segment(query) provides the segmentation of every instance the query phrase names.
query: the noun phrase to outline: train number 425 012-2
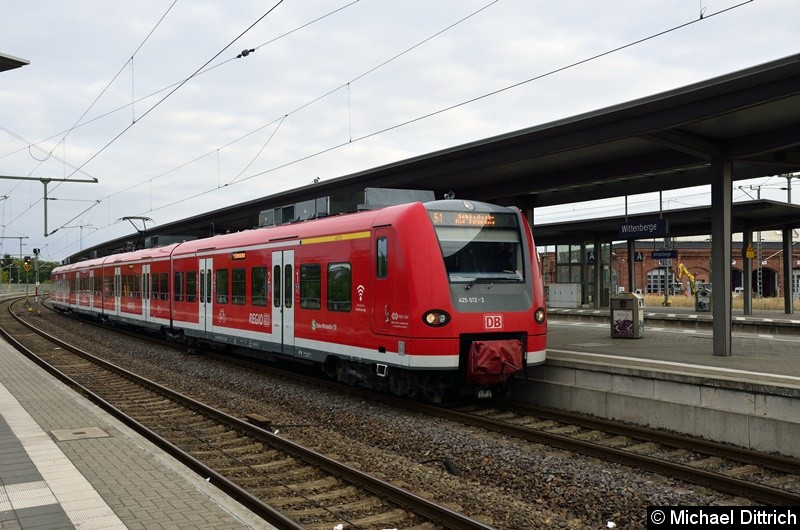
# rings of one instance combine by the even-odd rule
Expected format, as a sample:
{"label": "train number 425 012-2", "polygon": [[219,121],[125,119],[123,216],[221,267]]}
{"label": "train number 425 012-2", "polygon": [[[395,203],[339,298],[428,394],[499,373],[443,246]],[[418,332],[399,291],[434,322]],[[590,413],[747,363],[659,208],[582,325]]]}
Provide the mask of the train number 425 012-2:
{"label": "train number 425 012-2", "polygon": [[482,297],[459,297],[459,300],[458,298],[459,303],[484,303],[486,298]]}

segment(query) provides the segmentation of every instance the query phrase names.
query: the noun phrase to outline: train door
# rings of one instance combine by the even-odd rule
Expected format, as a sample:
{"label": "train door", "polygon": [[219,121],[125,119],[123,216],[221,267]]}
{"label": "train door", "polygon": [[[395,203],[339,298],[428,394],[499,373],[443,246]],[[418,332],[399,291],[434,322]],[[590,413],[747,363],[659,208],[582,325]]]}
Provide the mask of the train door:
{"label": "train door", "polygon": [[199,306],[200,310],[199,321],[202,329],[209,334],[213,331],[213,309],[212,296],[213,258],[199,259],[200,274],[199,278],[200,288],[200,302]]}
{"label": "train door", "polygon": [[119,317],[121,308],[121,267],[114,267],[114,315]]}
{"label": "train door", "polygon": [[94,303],[95,291],[94,289],[95,285],[94,281],[95,271],[90,269],[88,283],[89,287],[89,295],[88,306],[90,310],[94,310]]}
{"label": "train door", "polygon": [[394,298],[392,290],[397,282],[402,283],[403,279],[392,278],[390,274],[390,265],[393,258],[390,254],[391,227],[382,227],[373,230],[372,254],[373,266],[371,296],[372,305],[371,318],[373,332],[380,334],[393,334],[397,332],[393,324],[396,319],[392,317],[398,309],[393,302]]}
{"label": "train door", "polygon": [[280,352],[287,355],[294,355],[294,292],[295,288],[294,267],[294,250],[272,252],[272,336],[274,341],[280,343]]}
{"label": "train door", "polygon": [[142,310],[142,316],[144,321],[146,322],[150,320],[150,295],[151,291],[150,276],[150,269],[151,265],[147,264],[142,266],[141,284]]}

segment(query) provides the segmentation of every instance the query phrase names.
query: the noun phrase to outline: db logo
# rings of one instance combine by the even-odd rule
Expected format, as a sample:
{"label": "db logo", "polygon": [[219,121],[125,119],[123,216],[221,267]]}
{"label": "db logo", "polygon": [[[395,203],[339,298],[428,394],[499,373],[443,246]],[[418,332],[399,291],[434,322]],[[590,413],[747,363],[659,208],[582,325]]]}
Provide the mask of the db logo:
{"label": "db logo", "polygon": [[503,315],[484,315],[484,330],[498,330],[503,328]]}

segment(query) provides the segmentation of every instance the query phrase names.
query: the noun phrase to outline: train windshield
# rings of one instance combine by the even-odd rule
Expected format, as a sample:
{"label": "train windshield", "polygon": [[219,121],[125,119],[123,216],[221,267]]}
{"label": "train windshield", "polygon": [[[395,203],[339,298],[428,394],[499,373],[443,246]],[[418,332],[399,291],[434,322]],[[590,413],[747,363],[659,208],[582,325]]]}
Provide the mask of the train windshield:
{"label": "train windshield", "polygon": [[512,213],[473,213],[429,211],[439,241],[448,275],[451,283],[465,283],[471,285],[477,282],[524,282],[524,271],[519,222],[517,216]]}

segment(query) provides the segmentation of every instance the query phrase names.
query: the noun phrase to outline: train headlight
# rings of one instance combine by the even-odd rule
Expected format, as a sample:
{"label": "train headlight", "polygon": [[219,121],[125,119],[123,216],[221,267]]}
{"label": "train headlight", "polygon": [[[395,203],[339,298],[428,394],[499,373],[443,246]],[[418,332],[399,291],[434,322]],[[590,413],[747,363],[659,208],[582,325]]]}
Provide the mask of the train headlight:
{"label": "train headlight", "polygon": [[423,315],[423,322],[427,325],[434,327],[440,327],[445,325],[450,322],[450,315],[446,312],[442,310],[430,310]]}
{"label": "train headlight", "polygon": [[545,318],[545,312],[544,308],[541,308],[541,307],[536,310],[534,314],[534,318],[536,323],[541,324],[544,322]]}

